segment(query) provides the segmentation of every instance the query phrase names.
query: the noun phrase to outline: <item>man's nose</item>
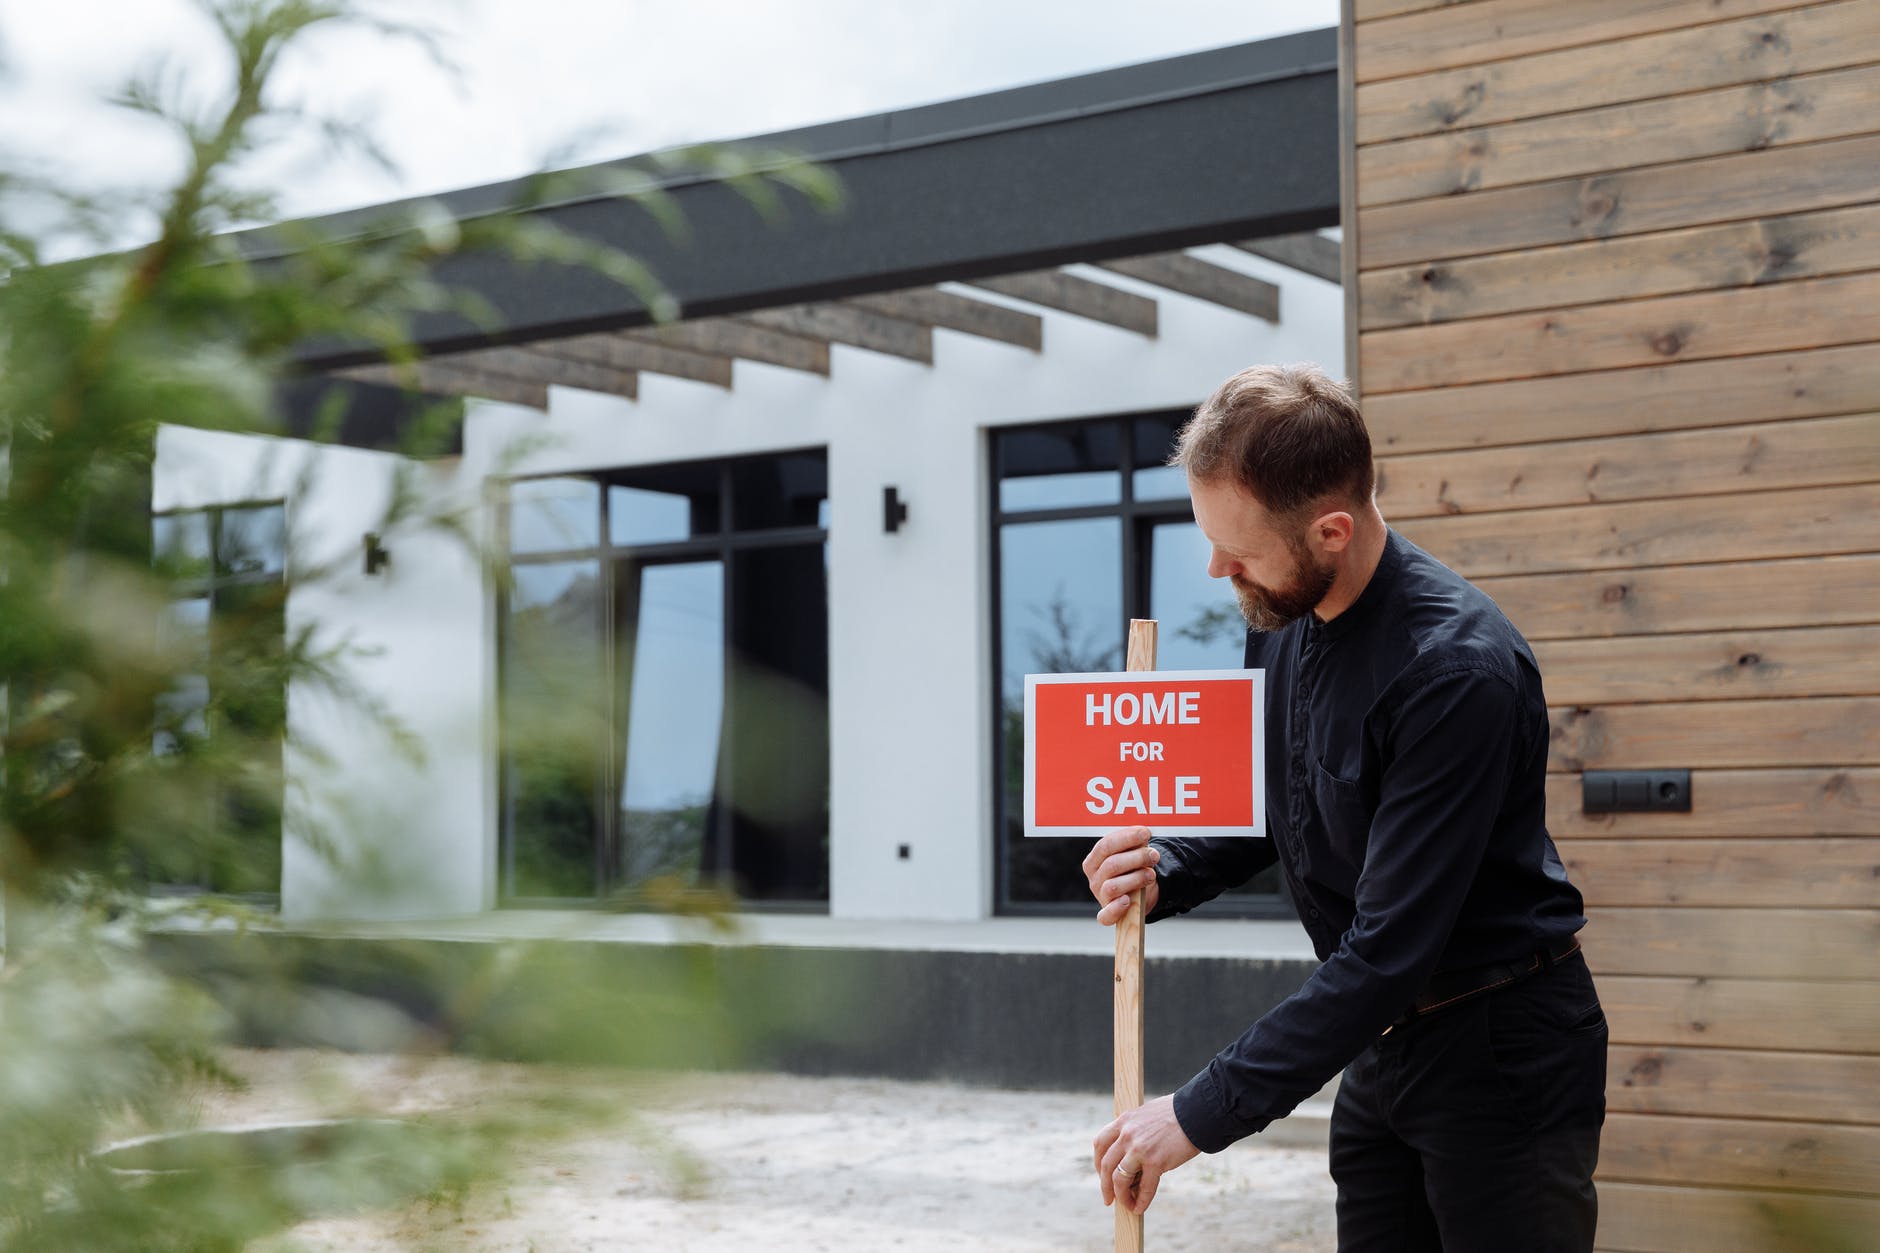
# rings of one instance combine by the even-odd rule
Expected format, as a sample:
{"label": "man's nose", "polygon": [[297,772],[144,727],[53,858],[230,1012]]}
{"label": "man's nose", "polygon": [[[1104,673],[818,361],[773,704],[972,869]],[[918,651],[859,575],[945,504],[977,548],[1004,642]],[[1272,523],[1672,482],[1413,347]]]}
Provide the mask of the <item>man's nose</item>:
{"label": "man's nose", "polygon": [[1218,579],[1228,577],[1234,570],[1234,564],[1217,551],[1212,551],[1206,571],[1209,577]]}

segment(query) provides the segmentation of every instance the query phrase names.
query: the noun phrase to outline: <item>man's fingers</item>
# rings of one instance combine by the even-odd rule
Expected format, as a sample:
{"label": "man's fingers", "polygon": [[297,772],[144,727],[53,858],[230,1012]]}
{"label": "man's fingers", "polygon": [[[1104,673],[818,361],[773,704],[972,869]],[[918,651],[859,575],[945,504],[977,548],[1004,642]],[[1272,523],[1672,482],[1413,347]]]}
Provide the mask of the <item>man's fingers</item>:
{"label": "man's fingers", "polygon": [[1143,1174],[1135,1186],[1131,1207],[1134,1212],[1139,1213],[1146,1211],[1153,1199],[1158,1187],[1161,1173],[1146,1167]]}
{"label": "man's fingers", "polygon": [[1160,860],[1160,851],[1150,846],[1143,846],[1112,855],[1101,864],[1093,877],[1099,882],[1145,868],[1153,868]]}
{"label": "man's fingers", "polygon": [[1151,835],[1149,829],[1144,827],[1128,827],[1110,831],[1100,838],[1083,860],[1082,868],[1087,878],[1092,877],[1096,869],[1106,858],[1124,849],[1137,847],[1146,844]]}

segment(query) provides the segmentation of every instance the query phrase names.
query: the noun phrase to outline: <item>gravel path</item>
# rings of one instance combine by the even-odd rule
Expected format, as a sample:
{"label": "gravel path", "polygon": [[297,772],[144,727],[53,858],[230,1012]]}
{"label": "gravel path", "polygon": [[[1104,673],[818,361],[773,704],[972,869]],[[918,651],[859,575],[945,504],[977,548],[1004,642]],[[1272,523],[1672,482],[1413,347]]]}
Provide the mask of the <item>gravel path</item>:
{"label": "gravel path", "polygon": [[[462,1207],[419,1204],[396,1214],[306,1223],[278,1246],[330,1253],[415,1249],[557,1253],[633,1249],[750,1253],[772,1250],[989,1250],[1004,1253],[1110,1249],[1111,1216],[1097,1198],[1089,1156],[1089,1140],[1108,1117],[1108,1097],[968,1088],[942,1084],[702,1073],[648,1077],[469,1061],[344,1055],[303,1051],[242,1051],[230,1063],[254,1082],[249,1092],[207,1098],[203,1118],[225,1124],[348,1113],[468,1112],[550,1092],[637,1113],[521,1153],[501,1185],[482,1190]],[[1321,1148],[1264,1147],[1257,1137],[1216,1156],[1199,1158],[1166,1181],[1146,1220],[1147,1247],[1154,1250],[1260,1250],[1264,1253],[1325,1253],[1333,1248],[1332,1191]],[[674,1145],[694,1156],[697,1170],[674,1168]]]}

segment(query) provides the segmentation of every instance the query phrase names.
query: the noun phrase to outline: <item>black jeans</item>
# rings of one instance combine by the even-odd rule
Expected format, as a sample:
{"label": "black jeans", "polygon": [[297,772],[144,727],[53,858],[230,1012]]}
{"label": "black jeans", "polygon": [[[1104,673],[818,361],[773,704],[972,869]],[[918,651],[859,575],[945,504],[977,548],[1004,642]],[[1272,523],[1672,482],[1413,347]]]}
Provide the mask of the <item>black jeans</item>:
{"label": "black jeans", "polygon": [[1577,951],[1553,967],[1511,985],[1420,1017],[1383,1035],[1345,1070],[1330,1121],[1330,1167],[1336,1185],[1339,1253],[1587,1253],[1593,1245],[1597,1206],[1592,1178],[1604,1116],[1607,1028],[1590,973]]}

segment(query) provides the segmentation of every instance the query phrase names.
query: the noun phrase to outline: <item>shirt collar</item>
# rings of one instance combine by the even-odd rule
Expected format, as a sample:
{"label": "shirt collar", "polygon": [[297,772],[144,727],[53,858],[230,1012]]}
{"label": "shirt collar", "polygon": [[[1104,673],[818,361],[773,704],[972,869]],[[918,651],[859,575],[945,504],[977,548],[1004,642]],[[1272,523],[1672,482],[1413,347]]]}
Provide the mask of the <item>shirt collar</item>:
{"label": "shirt collar", "polygon": [[1385,544],[1378,563],[1367,584],[1353,603],[1331,621],[1322,623],[1312,613],[1306,616],[1308,639],[1327,642],[1339,639],[1358,629],[1374,616],[1394,583],[1403,559],[1403,540],[1395,530],[1387,527]]}

